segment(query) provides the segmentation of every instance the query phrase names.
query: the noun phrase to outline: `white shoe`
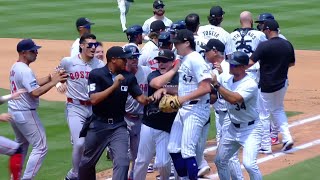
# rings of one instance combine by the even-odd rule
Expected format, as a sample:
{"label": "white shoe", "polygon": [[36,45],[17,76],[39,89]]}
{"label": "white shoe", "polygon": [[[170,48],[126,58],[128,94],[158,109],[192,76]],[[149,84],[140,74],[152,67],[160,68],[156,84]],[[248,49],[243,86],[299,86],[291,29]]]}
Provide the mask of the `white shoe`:
{"label": "white shoe", "polygon": [[209,166],[206,166],[202,168],[198,171],[198,176],[201,177],[206,175],[210,173],[210,169],[211,170]]}
{"label": "white shoe", "polygon": [[261,154],[272,154],[272,150],[270,149],[268,150],[264,149],[260,149],[259,152]]}
{"label": "white shoe", "polygon": [[291,140],[287,141],[286,143],[284,143],[282,148],[281,151],[286,151],[291,150],[294,144],[295,143]]}

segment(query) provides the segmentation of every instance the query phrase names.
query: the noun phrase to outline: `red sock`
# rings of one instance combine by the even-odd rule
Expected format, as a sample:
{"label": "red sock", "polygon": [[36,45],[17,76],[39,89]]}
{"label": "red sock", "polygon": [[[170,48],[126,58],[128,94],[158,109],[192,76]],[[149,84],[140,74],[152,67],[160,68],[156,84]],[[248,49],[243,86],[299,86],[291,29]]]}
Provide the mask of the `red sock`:
{"label": "red sock", "polygon": [[22,168],[23,164],[22,163],[22,154],[15,154],[11,156],[9,160],[9,168],[11,175],[12,173],[13,180],[18,180],[20,179],[20,175]]}

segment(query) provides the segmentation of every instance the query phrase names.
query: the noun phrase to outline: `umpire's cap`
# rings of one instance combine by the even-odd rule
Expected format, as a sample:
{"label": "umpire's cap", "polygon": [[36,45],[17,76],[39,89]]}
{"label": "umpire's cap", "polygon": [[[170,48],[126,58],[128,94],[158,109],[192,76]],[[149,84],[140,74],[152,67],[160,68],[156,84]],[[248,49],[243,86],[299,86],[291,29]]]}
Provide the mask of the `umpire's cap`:
{"label": "umpire's cap", "polygon": [[265,21],[266,20],[271,19],[275,19],[273,15],[270,13],[263,13],[259,15],[257,21],[256,19],[255,23],[261,23]]}
{"label": "umpire's cap", "polygon": [[227,61],[231,64],[234,65],[248,65],[249,63],[249,56],[245,53],[241,51],[237,51],[231,54],[231,58]]}

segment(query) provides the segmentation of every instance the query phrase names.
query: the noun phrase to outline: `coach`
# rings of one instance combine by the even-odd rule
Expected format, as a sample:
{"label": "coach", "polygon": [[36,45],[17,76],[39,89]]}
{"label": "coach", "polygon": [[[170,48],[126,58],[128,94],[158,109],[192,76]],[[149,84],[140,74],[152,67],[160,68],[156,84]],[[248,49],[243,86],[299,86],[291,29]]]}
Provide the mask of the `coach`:
{"label": "coach", "polygon": [[251,56],[250,66],[251,65],[258,61],[260,62],[260,79],[259,84],[261,93],[259,99],[262,107],[259,107],[260,117],[261,118],[264,128],[262,140],[267,140],[266,147],[261,147],[261,151],[266,151],[271,153],[271,141],[269,135],[270,122],[271,118],[275,119],[280,128],[283,139],[282,138],[283,146],[282,151],[286,151],[291,149],[293,145],[293,141],[288,126],[288,121],[284,109],[284,105],[283,103],[285,94],[287,90],[288,84],[287,77],[288,79],[288,68],[295,65],[295,59],[294,48],[290,42],[279,37],[279,23],[275,20],[272,19],[264,21],[263,31],[269,40],[261,43],[260,43],[255,52]]}
{"label": "coach", "polygon": [[93,104],[92,109],[93,113],[90,120],[87,134],[85,140],[85,149],[81,161],[79,171],[79,180],[95,180],[96,178],[95,166],[104,150],[108,146],[114,154],[113,155],[113,179],[118,180],[127,180],[128,178],[129,161],[128,152],[128,138],[127,125],[124,120],[125,110],[125,105],[128,95],[129,94],[140,103],[147,105],[150,99],[143,95],[134,75],[126,71],[125,70],[127,57],[131,56],[131,53],[124,51],[120,46],[114,46],[109,49],[106,55],[107,61],[107,65],[104,67],[96,69],[90,72],[88,83],[89,94],[91,103]]}

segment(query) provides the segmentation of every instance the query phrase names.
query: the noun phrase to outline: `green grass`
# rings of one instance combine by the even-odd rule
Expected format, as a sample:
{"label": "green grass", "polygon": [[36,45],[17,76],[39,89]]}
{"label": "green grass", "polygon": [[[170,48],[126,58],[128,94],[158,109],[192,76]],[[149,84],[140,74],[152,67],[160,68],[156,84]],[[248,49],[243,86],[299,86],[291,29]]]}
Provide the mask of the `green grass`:
{"label": "green grass", "polygon": [[[71,167],[71,153],[72,149],[70,141],[69,129],[65,120],[65,116],[64,111],[65,106],[63,102],[52,102],[41,100],[40,104],[40,108],[38,110],[39,116],[41,120],[45,127],[47,136],[48,148],[48,153],[36,179],[41,180],[51,180],[63,179]],[[7,168],[8,157],[4,155],[0,155],[0,180],[9,179]],[[12,129],[10,125],[6,123],[0,123],[0,135],[13,139],[14,139],[14,134]],[[112,162],[106,160],[105,156],[102,156],[97,166],[97,171],[112,167]],[[7,112],[7,104],[0,106],[0,112],[2,113]],[[0,89],[0,93],[1,95],[10,93],[6,90]],[[29,148],[29,152],[32,150]]]}
{"label": "green grass", "polygon": [[[93,31],[97,36],[99,40],[108,41],[126,41],[126,38],[122,32],[116,0],[109,1],[103,0],[79,0],[75,1],[63,0],[48,0],[44,1],[36,0],[0,0],[0,11],[2,28],[0,28],[0,37],[23,38],[29,37],[33,38],[50,39],[68,39],[72,40],[78,37],[75,26],[75,22],[78,17],[84,16],[89,18],[97,24],[93,26]],[[214,5],[221,5],[226,13],[222,25],[230,32],[239,26],[239,15],[242,11],[247,10],[252,12],[255,18],[262,12],[269,12],[273,13],[280,24],[281,31],[293,44],[296,49],[320,49],[318,30],[320,26],[317,22],[320,15],[320,6],[317,0],[299,1],[301,0],[288,0],[276,1],[272,0],[258,1],[238,1],[234,0],[224,1],[219,1],[203,0],[199,1],[181,0],[166,0],[166,15],[174,21],[184,19],[187,14],[194,12],[199,14],[201,19],[201,24],[206,24],[210,7]],[[128,25],[138,24],[142,25],[145,20],[152,16],[152,0],[137,0],[131,7],[127,17]]]}
{"label": "green grass", "polygon": [[264,179],[267,180],[282,180],[286,179],[295,180],[311,180],[318,179],[320,164],[320,156],[317,156],[317,157],[304,161],[289,167],[282,169],[279,170],[269,175],[264,176]]}

